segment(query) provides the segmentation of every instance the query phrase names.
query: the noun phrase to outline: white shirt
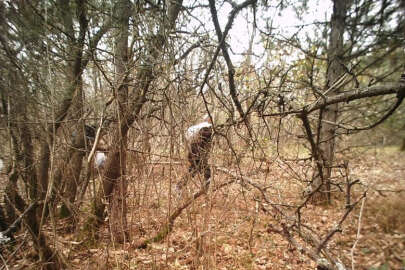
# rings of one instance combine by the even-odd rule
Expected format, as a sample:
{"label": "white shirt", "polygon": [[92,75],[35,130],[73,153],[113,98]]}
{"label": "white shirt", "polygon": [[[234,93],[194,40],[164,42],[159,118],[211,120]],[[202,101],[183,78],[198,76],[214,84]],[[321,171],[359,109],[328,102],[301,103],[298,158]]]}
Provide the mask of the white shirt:
{"label": "white shirt", "polygon": [[94,162],[95,166],[95,168],[100,168],[104,166],[106,160],[106,156],[105,153],[101,152],[97,152],[95,156]]}

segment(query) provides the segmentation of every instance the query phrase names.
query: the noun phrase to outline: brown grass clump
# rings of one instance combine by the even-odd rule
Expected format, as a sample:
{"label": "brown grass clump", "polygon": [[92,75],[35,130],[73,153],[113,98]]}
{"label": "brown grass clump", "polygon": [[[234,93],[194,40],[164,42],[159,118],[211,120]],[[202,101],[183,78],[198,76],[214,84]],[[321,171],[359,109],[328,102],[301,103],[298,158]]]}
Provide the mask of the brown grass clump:
{"label": "brown grass clump", "polygon": [[367,215],[373,218],[375,223],[386,233],[405,233],[405,197],[402,193],[397,193],[392,195],[384,197],[380,196],[373,201],[369,206],[367,211]]}

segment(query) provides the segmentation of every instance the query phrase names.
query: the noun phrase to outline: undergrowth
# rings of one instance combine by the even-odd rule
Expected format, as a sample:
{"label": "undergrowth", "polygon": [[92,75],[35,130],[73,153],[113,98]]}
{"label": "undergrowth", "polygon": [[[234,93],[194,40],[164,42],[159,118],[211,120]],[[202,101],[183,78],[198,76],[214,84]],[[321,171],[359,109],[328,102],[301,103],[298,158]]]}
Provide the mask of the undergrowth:
{"label": "undergrowth", "polygon": [[405,233],[405,197],[403,193],[397,193],[387,196],[380,196],[367,205],[369,205],[366,211],[368,217],[372,217],[375,223],[386,233]]}

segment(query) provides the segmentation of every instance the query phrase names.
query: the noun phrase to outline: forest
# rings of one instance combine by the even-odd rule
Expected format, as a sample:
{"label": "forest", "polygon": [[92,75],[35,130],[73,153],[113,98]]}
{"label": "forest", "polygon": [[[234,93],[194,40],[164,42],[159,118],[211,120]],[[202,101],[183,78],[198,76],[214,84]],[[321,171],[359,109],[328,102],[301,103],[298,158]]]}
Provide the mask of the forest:
{"label": "forest", "polygon": [[405,52],[405,0],[399,0],[5,0],[0,2],[0,270],[13,269],[263,269],[374,270],[405,269]]}

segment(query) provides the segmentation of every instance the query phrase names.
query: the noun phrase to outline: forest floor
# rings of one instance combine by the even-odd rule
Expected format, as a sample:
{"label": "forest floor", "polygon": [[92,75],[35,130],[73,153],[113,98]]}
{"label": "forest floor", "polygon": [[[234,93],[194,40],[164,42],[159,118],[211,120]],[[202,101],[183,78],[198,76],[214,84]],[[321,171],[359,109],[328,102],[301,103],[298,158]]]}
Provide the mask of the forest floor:
{"label": "forest floor", "polygon": [[[190,181],[181,196],[172,188],[186,169],[181,166],[168,175],[168,164],[144,169],[143,173],[148,182],[134,176],[129,184],[128,209],[128,222],[131,241],[123,245],[112,243],[107,225],[100,230],[99,239],[94,241],[84,240],[82,229],[74,233],[67,233],[63,229],[66,224],[57,221],[56,226],[49,226],[47,233],[57,249],[62,252],[72,269],[315,269],[316,263],[293,247],[275,229],[278,225],[276,216],[262,211],[257,199],[261,196],[256,190],[234,183],[213,192],[213,187],[232,178],[218,170],[213,170],[213,182],[207,194],[197,199],[175,220],[172,232],[160,242],[150,244],[145,250],[136,248],[137,243],[154,236],[167,221],[168,213],[173,213],[186,197],[198,190],[199,184]],[[326,247],[334,254],[340,254],[349,258],[349,263],[354,263],[355,269],[405,269],[405,153],[389,147],[357,152],[350,161],[350,176],[352,180],[358,179],[362,185],[355,189],[353,201],[360,198],[367,191],[363,209],[360,202],[342,225],[342,231],[334,235]],[[271,187],[268,192],[273,201],[285,204],[295,205],[302,200],[302,183],[289,179],[291,170],[284,162],[257,173],[249,171],[251,179]],[[337,192],[331,205],[317,205],[307,204],[302,211],[302,222],[309,225],[321,239],[327,235],[345,211],[345,195]],[[13,269],[21,269],[34,268],[34,264],[23,253],[24,248],[20,247],[19,255],[15,255]],[[28,240],[22,246],[32,244]]]}

